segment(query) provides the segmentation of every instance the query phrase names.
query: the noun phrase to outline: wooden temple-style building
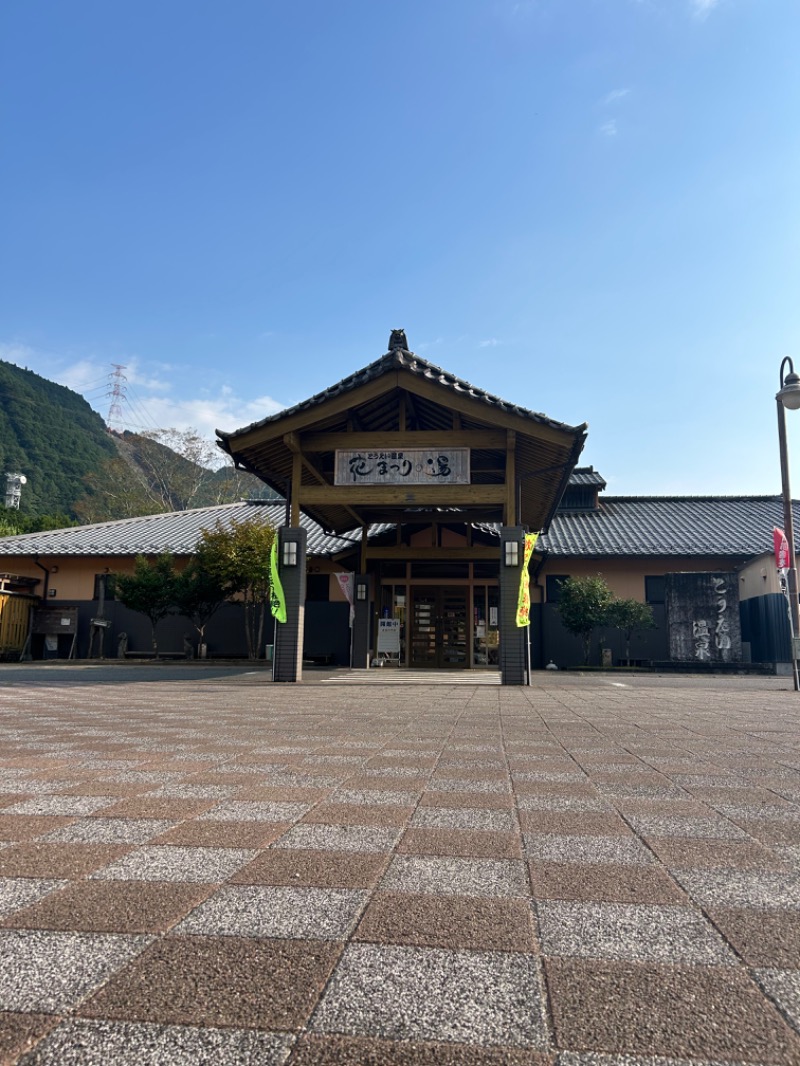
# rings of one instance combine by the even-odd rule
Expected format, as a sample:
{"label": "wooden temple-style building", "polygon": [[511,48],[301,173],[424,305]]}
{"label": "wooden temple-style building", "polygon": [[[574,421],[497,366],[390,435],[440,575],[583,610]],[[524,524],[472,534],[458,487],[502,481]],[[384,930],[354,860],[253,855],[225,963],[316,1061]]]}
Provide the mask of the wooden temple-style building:
{"label": "wooden temple-style building", "polygon": [[289,409],[231,433],[218,431],[219,443],[239,467],[254,474],[286,498],[286,524],[280,530],[281,575],[287,599],[288,622],[277,627],[275,642],[275,680],[294,681],[301,678],[306,580],[306,531],[299,520],[305,514],[330,534],[345,535],[361,530],[355,555],[353,666],[368,667],[372,655],[390,649],[402,666],[446,668],[500,667],[504,684],[525,682],[527,630],[516,625],[516,609],[523,557],[521,546],[526,531],[546,532],[585,442],[586,426],[568,426],[488,394],[412,354],[403,330],[394,330],[386,355],[325,391]]}

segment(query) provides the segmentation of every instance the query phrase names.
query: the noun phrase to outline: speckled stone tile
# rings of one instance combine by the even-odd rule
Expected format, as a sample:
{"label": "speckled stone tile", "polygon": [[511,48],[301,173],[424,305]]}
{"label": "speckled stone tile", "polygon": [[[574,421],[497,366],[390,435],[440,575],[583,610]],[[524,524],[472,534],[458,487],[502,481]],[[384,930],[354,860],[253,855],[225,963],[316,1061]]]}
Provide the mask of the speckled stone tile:
{"label": "speckled stone tile", "polygon": [[382,891],[459,895],[475,897],[505,897],[524,896],[528,894],[528,884],[523,863],[510,860],[502,860],[407,856],[395,856],[381,884]]}
{"label": "speckled stone tile", "polygon": [[547,959],[545,963],[557,1045],[563,1049],[576,1048],[631,1055],[637,1063],[648,1056],[717,1062],[769,1063],[773,1066],[794,1066],[800,1059],[800,1039],[744,972],[734,967],[702,966],[684,967],[591,960]]}
{"label": "speckled stone tile", "polygon": [[340,804],[357,805],[385,805],[397,807],[412,807],[416,804],[419,797],[417,792],[394,790],[383,790],[376,788],[354,788],[349,786],[345,788],[337,789],[332,795],[332,802]]}
{"label": "speckled stone tile", "polygon": [[251,937],[267,937],[293,939],[344,940],[349,935],[364,904],[367,893],[361,891],[290,887],[235,886],[220,889],[192,912],[176,929],[178,933]]}
{"label": "speckled stone tile", "polygon": [[166,845],[152,845],[138,848],[122,859],[97,871],[93,876],[98,879],[185,882],[218,882],[226,879],[255,857],[256,850],[242,849],[201,847],[197,848]]}
{"label": "speckled stone tile", "polygon": [[4,811],[0,813],[0,841],[25,841],[35,839],[55,830],[69,825],[76,819],[71,816],[52,816],[6,815]]}
{"label": "speckled stone tile", "polygon": [[672,871],[674,876],[691,897],[703,906],[772,907],[800,909],[800,874],[788,873],[763,873],[733,870],[677,870]]}
{"label": "speckled stone tile", "polygon": [[759,984],[771,999],[776,1003],[798,1032],[800,1032],[800,970],[758,969],[755,975]]}
{"label": "speckled stone tile", "polygon": [[687,896],[665,870],[653,865],[576,864],[570,863],[536,863],[529,864],[534,897],[541,899],[561,899],[566,900],[653,904],[688,904]]}
{"label": "speckled stone tile", "polygon": [[458,856],[476,858],[505,859],[521,859],[521,841],[518,833],[491,832],[482,830],[463,830],[428,828],[413,828],[406,831],[397,846],[398,853],[424,855]]}
{"label": "speckled stone tile", "polygon": [[70,1009],[92,990],[141,952],[148,943],[147,937],[0,930],[0,1010],[55,1013]]}
{"label": "speckled stone tile", "polygon": [[611,959],[678,964],[735,965],[735,958],[715,929],[696,910],[683,906],[675,906],[589,902],[540,901],[537,910],[543,952],[548,955]]}
{"label": "speckled stone tile", "polygon": [[53,1028],[57,1025],[60,1019],[57,1015],[25,1012],[0,1011],[0,1062],[7,1064],[15,1063]]}
{"label": "speckled stone tile", "polygon": [[244,884],[261,884],[283,886],[301,886],[327,888],[367,888],[376,884],[389,862],[389,853],[359,853],[324,851],[309,849],[275,849],[269,848],[231,877],[231,883]]}
{"label": "speckled stone tile", "polygon": [[332,942],[303,940],[247,939],[232,937],[184,936],[165,938],[153,944],[139,958],[109,980],[101,990],[79,1008],[79,1015],[107,1020],[141,1021],[161,1024],[292,1031],[305,1025],[340,953],[341,945]]}
{"label": "speckled stone tile", "polygon": [[494,831],[515,831],[517,827],[514,812],[509,810],[499,810],[480,808],[419,807],[414,813],[411,823],[414,828],[423,828]]}
{"label": "speckled stone tile", "polygon": [[636,837],[563,835],[559,834],[524,834],[524,850],[527,857],[535,861],[574,863],[611,863],[617,865],[638,865],[656,862],[653,855]]}
{"label": "speckled stone tile", "polygon": [[241,801],[235,801],[219,804],[199,817],[200,821],[210,820],[232,822],[262,821],[273,822],[292,822],[302,816],[309,808],[308,804]]}
{"label": "speckled stone tile", "polygon": [[645,837],[700,838],[722,840],[748,840],[747,835],[734,823],[723,818],[657,817],[630,814],[627,819],[636,832]]}
{"label": "speckled stone tile", "polygon": [[127,881],[83,881],[67,885],[37,902],[11,914],[3,920],[2,925],[11,928],[85,932],[136,933],[162,933],[178,922],[196,905],[208,896],[215,886],[208,884],[139,883]]}
{"label": "speckled stone tile", "polygon": [[67,882],[60,880],[25,878],[0,878],[0,918],[5,918],[45,897],[64,886]]}
{"label": "speckled stone tile", "polygon": [[307,1034],[299,1038],[291,1057],[291,1066],[551,1066],[552,1059],[546,1053],[520,1049],[483,1047],[470,1044],[426,1041],[388,1040],[371,1037],[357,1037],[328,1034]]}
{"label": "speckled stone tile", "polygon": [[386,944],[390,943],[469,950],[534,952],[536,948],[531,908],[527,901],[520,899],[485,899],[456,896],[441,896],[380,892],[373,895],[354,935],[356,940]]}
{"label": "speckled stone tile", "polygon": [[247,1030],[184,1026],[161,1026],[143,1023],[67,1020],[38,1045],[33,1055],[26,1059],[26,1066],[121,1066],[193,1066],[215,1063],[219,1066],[282,1066],[294,1039],[286,1034],[256,1032]]}
{"label": "speckled stone tile", "polygon": [[354,826],[348,826],[317,824],[300,824],[295,826],[277,840],[273,847],[279,848],[366,852],[381,852],[390,851],[400,836],[400,832],[394,829]]}
{"label": "speckled stone tile", "polygon": [[16,803],[3,809],[4,815],[28,815],[35,816],[50,815],[73,816],[78,817],[111,807],[115,801],[110,797],[58,796],[60,797],[43,797]]}
{"label": "speckled stone tile", "polygon": [[100,843],[113,844],[118,843],[141,844],[164,832],[176,823],[168,820],[139,819],[131,820],[96,817],[81,819],[65,827],[54,830],[40,838],[41,843]]}
{"label": "speckled stone tile", "polygon": [[776,850],[770,849],[751,840],[741,841],[694,840],[669,838],[653,838],[647,842],[660,861],[669,867],[706,869],[723,868],[760,871],[769,870],[786,870],[790,867]]}
{"label": "speckled stone tile", "polygon": [[503,1045],[544,1049],[549,1046],[540,974],[534,957],[508,953],[461,952],[436,949],[353,944],[346,949],[311,1023],[312,1031],[418,1040],[444,1040],[487,1046]]}
{"label": "speckled stone tile", "polygon": [[131,847],[124,845],[66,843],[46,843],[35,841],[10,845],[0,851],[0,877],[28,877],[57,879],[81,877],[128,853]]}

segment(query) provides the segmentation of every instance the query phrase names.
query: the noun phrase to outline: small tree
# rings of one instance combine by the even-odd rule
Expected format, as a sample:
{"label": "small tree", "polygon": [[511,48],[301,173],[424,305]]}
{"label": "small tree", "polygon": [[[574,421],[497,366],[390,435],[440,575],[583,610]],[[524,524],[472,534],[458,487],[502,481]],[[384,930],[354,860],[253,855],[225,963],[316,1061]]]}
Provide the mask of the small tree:
{"label": "small tree", "polygon": [[266,521],[253,520],[242,522],[234,521],[226,529],[218,523],[214,530],[202,530],[196,556],[198,565],[222,585],[227,594],[240,596],[244,607],[246,641],[249,659],[257,658],[262,644],[266,611],[270,593],[270,551],[277,531]]}
{"label": "small tree", "polygon": [[228,597],[225,585],[217,575],[208,572],[195,557],[175,579],[174,604],[179,613],[190,619],[198,634],[199,644],[203,645],[205,628],[211,618],[219,609]]}
{"label": "small tree", "polygon": [[132,575],[116,574],[116,597],[127,607],[146,616],[151,623],[153,656],[157,658],[158,652],[156,630],[158,623],[173,609],[175,598],[175,584],[176,576],[171,555],[163,554],[150,563],[146,557],[141,555],[136,557],[134,571]]}
{"label": "small tree", "polygon": [[567,578],[560,584],[560,598],[557,608],[564,626],[568,632],[582,639],[584,652],[584,665],[588,664],[589,659],[591,635],[594,628],[607,622],[609,606],[613,599],[613,594],[604,580],[599,577]]}
{"label": "small tree", "polygon": [[633,599],[614,599],[608,607],[608,624],[624,633],[626,647],[626,660],[630,662],[630,644],[633,632],[640,630],[654,628],[656,624],[650,605]]}

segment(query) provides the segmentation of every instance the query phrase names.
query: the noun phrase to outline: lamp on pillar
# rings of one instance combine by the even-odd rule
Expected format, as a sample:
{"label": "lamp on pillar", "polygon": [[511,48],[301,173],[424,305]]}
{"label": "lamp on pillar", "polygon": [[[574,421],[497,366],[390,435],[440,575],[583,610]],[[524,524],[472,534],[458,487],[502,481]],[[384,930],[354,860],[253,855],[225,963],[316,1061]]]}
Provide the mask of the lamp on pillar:
{"label": "lamp on pillar", "polygon": [[508,567],[517,567],[519,564],[519,543],[515,540],[510,540],[505,542],[504,547],[504,564]]}
{"label": "lamp on pillar", "polygon": [[283,547],[282,562],[284,567],[293,567],[297,566],[298,556],[298,545],[296,541],[286,539],[283,543]]}
{"label": "lamp on pillar", "polygon": [[[788,356],[783,359],[780,368],[780,389],[776,396],[777,403],[784,523],[784,529],[789,547],[789,568],[787,572],[787,593],[789,601],[792,637],[800,636],[800,605],[798,601],[797,567],[796,558],[785,419],[785,409],[794,410],[800,409],[800,376],[794,370],[792,359]],[[793,640],[792,653],[792,666],[795,691],[800,691],[800,681]]]}
{"label": "lamp on pillar", "polygon": [[366,601],[367,597],[367,586],[366,582],[357,582],[356,587],[356,599],[361,602]]}

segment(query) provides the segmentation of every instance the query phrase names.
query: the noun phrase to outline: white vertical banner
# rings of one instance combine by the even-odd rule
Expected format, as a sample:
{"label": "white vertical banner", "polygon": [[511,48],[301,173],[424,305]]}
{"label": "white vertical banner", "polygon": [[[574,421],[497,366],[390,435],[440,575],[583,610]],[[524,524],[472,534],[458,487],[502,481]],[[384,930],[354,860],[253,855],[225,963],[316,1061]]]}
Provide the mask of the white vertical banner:
{"label": "white vertical banner", "polygon": [[340,572],[335,574],[341,590],[350,606],[349,622],[351,629],[354,621],[354,582],[355,574],[352,572]]}

